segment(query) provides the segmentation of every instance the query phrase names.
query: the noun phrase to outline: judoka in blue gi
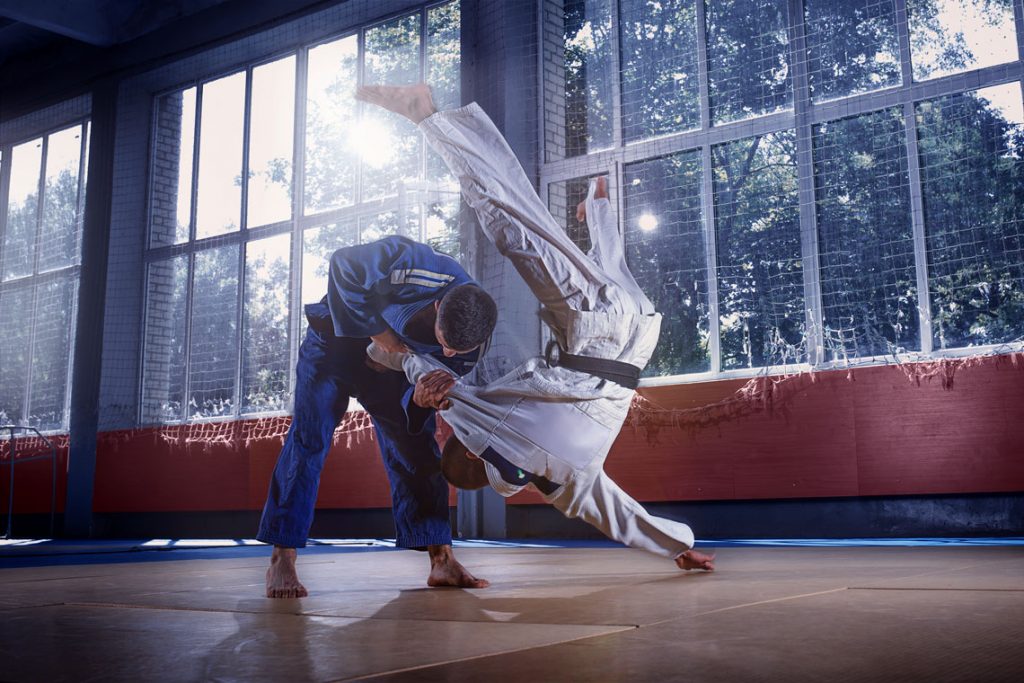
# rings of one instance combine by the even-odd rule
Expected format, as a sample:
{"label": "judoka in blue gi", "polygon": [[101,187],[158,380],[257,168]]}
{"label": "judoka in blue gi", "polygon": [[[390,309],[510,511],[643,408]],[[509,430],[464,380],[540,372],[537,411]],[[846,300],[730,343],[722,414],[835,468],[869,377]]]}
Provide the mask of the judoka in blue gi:
{"label": "judoka in blue gi", "polygon": [[372,243],[339,249],[331,257],[327,294],[321,302],[304,307],[310,326],[298,354],[293,422],[276,465],[256,538],[275,546],[266,580],[267,598],[293,598],[308,595],[295,573],[296,548],[305,546],[310,527],[322,468],[335,430],[353,397],[370,414],[390,484],[397,547],[427,549],[432,565],[428,585],[482,588],[489,584],[466,571],[452,556],[447,484],[440,472],[434,410],[413,402],[414,391],[404,374],[378,366],[365,353],[371,342],[391,352],[413,351],[435,358],[459,376],[474,366],[493,330],[497,316],[495,302],[467,274],[453,258],[407,238],[394,236]]}

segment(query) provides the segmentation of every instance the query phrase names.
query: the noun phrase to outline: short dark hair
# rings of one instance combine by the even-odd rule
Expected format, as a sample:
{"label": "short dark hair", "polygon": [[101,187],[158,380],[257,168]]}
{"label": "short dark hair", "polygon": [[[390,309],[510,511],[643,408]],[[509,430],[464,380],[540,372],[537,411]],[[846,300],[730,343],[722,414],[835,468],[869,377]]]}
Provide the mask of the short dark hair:
{"label": "short dark hair", "polygon": [[492,297],[477,285],[467,284],[452,288],[441,300],[437,315],[439,327],[446,343],[449,347],[458,351],[467,351],[476,348],[485,342],[493,332],[497,319],[497,307]]}
{"label": "short dark hair", "polygon": [[451,485],[463,490],[474,490],[482,488],[489,484],[483,460],[466,457],[468,450],[456,436],[451,436],[446,443],[441,455],[441,470],[444,477]]}

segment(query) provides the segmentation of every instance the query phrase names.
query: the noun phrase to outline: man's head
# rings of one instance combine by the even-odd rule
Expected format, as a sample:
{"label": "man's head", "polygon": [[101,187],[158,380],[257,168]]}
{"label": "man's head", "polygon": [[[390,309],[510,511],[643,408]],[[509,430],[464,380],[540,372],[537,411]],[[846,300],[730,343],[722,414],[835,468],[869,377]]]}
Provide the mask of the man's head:
{"label": "man's head", "polygon": [[462,353],[467,353],[476,349],[488,339],[493,331],[497,320],[497,307],[491,296],[478,286],[468,284],[453,287],[440,301],[436,302],[437,312],[435,327],[435,336],[442,347],[445,355],[450,357]]}
{"label": "man's head", "polygon": [[449,483],[457,488],[467,490],[476,490],[488,485],[489,483],[483,461],[473,454],[469,452],[457,437],[451,436],[446,443],[442,453],[441,462],[441,470],[444,477]]}

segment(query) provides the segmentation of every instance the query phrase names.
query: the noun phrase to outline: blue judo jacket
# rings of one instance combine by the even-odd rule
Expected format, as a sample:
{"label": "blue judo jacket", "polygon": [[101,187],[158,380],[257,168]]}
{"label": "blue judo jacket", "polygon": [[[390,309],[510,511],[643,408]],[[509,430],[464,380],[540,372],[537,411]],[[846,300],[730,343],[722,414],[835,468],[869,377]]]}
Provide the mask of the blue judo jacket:
{"label": "blue judo jacket", "polygon": [[480,357],[480,350],[450,358],[444,357],[441,346],[434,340],[428,343],[411,339],[406,333],[408,322],[422,309],[440,299],[452,288],[464,284],[476,284],[453,257],[435,251],[429,246],[401,236],[390,236],[375,242],[339,249],[331,256],[327,295],[320,303],[307,305],[306,312],[311,324],[322,333],[330,331],[337,337],[366,338],[380,333],[390,327],[409,348],[419,353],[433,355],[459,375],[465,375]]}

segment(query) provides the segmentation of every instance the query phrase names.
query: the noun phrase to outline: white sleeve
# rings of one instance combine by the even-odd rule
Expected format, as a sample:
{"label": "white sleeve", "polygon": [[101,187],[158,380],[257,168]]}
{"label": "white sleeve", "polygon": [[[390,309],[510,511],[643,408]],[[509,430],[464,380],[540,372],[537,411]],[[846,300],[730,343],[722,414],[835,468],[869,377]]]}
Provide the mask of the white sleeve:
{"label": "white sleeve", "polygon": [[569,518],[580,518],[600,530],[608,537],[631,547],[644,550],[673,559],[694,546],[694,536],[690,527],[683,523],[650,515],[641,505],[624,491],[602,471],[588,482],[574,479],[547,500]]}

